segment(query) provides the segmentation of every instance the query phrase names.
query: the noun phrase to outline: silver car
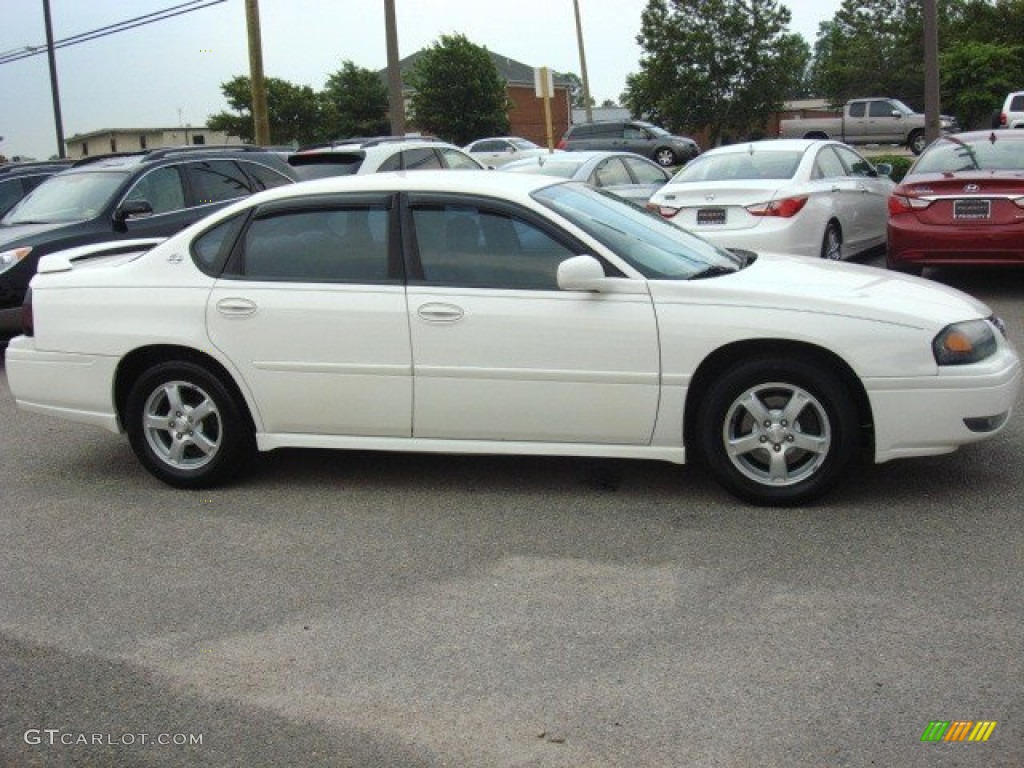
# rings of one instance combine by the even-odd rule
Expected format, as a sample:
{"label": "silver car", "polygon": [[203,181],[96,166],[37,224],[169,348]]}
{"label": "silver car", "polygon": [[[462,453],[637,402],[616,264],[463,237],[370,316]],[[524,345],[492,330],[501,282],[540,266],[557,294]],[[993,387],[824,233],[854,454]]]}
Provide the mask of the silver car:
{"label": "silver car", "polygon": [[604,189],[639,205],[644,205],[651,196],[669,180],[670,174],[654,162],[627,152],[589,151],[578,151],[543,155],[513,162],[502,166],[501,170],[522,173],[533,173],[586,182],[592,186]]}

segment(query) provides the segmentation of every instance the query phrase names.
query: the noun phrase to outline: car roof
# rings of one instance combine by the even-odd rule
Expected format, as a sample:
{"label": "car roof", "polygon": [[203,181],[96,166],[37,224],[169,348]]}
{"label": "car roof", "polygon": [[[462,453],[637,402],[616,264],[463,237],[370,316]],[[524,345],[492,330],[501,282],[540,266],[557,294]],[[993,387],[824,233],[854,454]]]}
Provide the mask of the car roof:
{"label": "car roof", "polygon": [[322,194],[353,192],[430,192],[479,195],[515,199],[524,199],[538,189],[564,182],[566,180],[526,174],[507,174],[497,171],[457,170],[417,170],[328,177],[280,187],[260,193],[252,199],[266,201]]}
{"label": "car roof", "polygon": [[844,145],[839,141],[820,139],[764,139],[756,141],[743,142],[711,148],[703,153],[701,157],[733,153],[767,151],[794,151],[803,152],[815,146],[836,145]]}

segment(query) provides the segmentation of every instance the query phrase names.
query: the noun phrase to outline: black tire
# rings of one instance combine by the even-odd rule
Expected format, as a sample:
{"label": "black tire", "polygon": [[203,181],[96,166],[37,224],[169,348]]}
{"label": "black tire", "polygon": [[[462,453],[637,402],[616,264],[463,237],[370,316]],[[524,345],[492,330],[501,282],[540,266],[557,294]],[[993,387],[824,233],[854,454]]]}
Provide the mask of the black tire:
{"label": "black tire", "polygon": [[821,258],[825,259],[838,261],[842,260],[842,231],[837,221],[830,221],[825,230],[822,241],[821,252]]}
{"label": "black tire", "polygon": [[169,361],[154,366],[143,373],[130,389],[125,408],[125,425],[132,448],[145,468],[161,481],[178,488],[204,488],[220,484],[238,474],[256,451],[254,433],[237,400],[221,380],[200,365],[183,361]]}
{"label": "black tire", "polygon": [[669,147],[658,147],[653,154],[653,158],[657,164],[665,168],[674,166],[678,163],[678,159],[674,150]]}
{"label": "black tire", "polygon": [[[703,457],[719,484],[743,501],[762,506],[789,506],[807,503],[833,488],[859,450],[861,441],[857,412],[847,388],[835,373],[807,360],[760,357],[738,362],[721,375],[702,400],[698,417],[698,438]],[[726,444],[734,445],[731,453]]]}
{"label": "black tire", "polygon": [[921,154],[927,146],[924,130],[915,130],[908,136],[907,146],[910,151],[916,156]]}

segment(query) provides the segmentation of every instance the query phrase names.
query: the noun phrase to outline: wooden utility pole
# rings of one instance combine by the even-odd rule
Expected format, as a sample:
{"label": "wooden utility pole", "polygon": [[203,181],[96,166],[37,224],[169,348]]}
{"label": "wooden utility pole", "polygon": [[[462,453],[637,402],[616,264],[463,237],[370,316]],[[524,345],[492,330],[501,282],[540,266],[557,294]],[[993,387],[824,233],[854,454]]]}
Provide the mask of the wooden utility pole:
{"label": "wooden utility pole", "polygon": [[404,100],[402,88],[395,5],[395,0],[385,0],[386,43],[389,99],[390,127],[393,136],[401,136],[405,134],[405,127]]}
{"label": "wooden utility pole", "polygon": [[270,144],[271,139],[270,135],[266,85],[263,68],[262,50],[258,0],[246,0],[245,4],[247,25],[252,101],[252,110],[254,122],[254,144],[266,146]]}
{"label": "wooden utility pole", "polygon": [[938,45],[936,0],[923,0],[922,4],[924,33],[925,97],[925,138],[929,144],[937,139],[941,133],[940,118],[940,82],[938,60]]}
{"label": "wooden utility pole", "polygon": [[585,52],[579,6],[579,0],[574,0],[575,19],[581,70],[581,75],[585,113],[587,122],[593,122],[591,102]]}
{"label": "wooden utility pole", "polygon": [[44,19],[51,86],[52,99],[58,149],[58,155],[61,159],[66,157],[59,93],[50,7],[49,0],[43,0]]}

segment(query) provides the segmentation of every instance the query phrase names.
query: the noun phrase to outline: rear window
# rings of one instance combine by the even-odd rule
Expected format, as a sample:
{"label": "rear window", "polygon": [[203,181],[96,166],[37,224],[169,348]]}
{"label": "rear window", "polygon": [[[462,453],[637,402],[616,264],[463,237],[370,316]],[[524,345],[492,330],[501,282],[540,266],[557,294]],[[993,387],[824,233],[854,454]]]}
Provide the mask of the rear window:
{"label": "rear window", "polygon": [[994,138],[988,136],[976,141],[964,141],[955,137],[942,137],[930,146],[909,171],[914,174],[982,170],[1024,170],[1024,141],[1000,138],[997,132]]}
{"label": "rear window", "polygon": [[793,177],[804,153],[800,151],[743,151],[701,156],[687,164],[672,180],[673,183],[740,180],[775,179],[788,179]]}
{"label": "rear window", "polygon": [[1012,97],[1009,109],[1012,111],[1024,111],[1024,94],[1019,94]]}
{"label": "rear window", "polygon": [[302,154],[291,155],[288,160],[299,180],[307,180],[356,174],[364,159],[363,153],[332,152],[330,153]]}

